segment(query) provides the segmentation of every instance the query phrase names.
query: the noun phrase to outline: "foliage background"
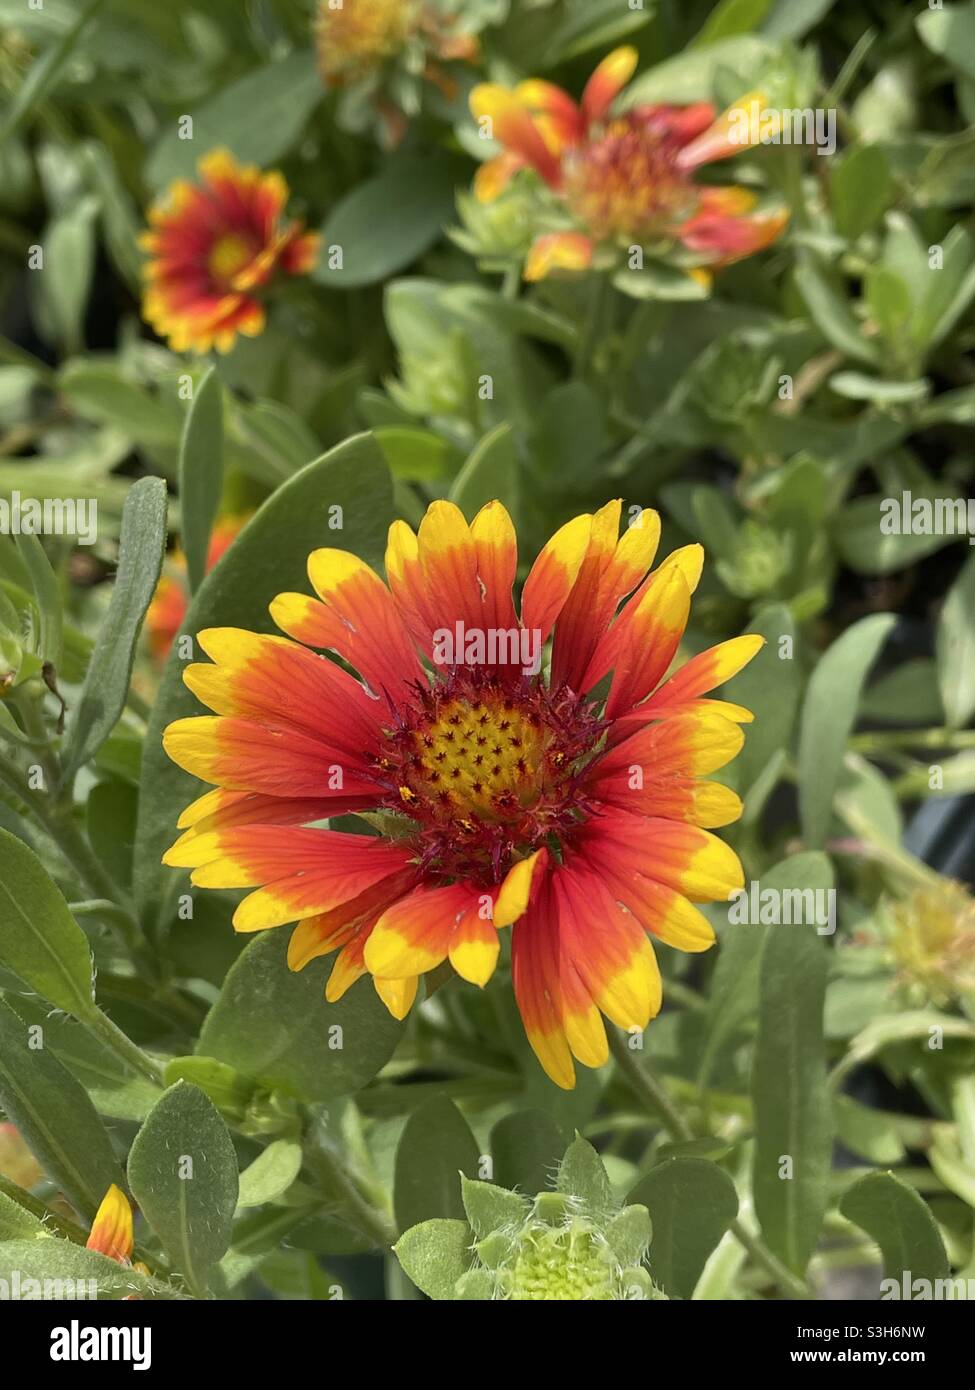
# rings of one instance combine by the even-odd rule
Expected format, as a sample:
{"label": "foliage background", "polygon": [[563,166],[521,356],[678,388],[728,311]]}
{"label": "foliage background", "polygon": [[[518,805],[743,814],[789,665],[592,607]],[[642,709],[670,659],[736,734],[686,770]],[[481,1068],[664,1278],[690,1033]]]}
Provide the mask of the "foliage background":
{"label": "foliage background", "polygon": [[[975,8],[784,0],[625,4],[620,0],[466,0],[482,53],[446,92],[404,68],[384,91],[410,118],[395,148],[375,118],[375,88],[324,91],[311,53],[311,6],[298,0],[104,0],[0,0],[0,495],[98,498],[101,531],[93,549],[0,541],[0,621],[23,661],[21,695],[37,693],[42,662],[54,661],[69,713],[64,738],[55,735],[56,700],[1,704],[0,1098],[45,1171],[29,1184],[0,1179],[0,1253],[7,1268],[46,1220],[42,1267],[76,1268],[92,1211],[126,1155],[151,1295],[331,1297],[417,1296],[392,1258],[369,1253],[421,1219],[464,1216],[456,1174],[492,1154],[497,1182],[538,1191],[577,1128],[599,1147],[618,1196],[639,1191],[659,1230],[675,1231],[678,1266],[650,1250],[650,1272],[673,1297],[777,1297],[796,1288],[875,1296],[879,1274],[974,1273],[975,1117],[972,901],[943,883],[973,875],[975,559],[961,537],[881,532],[881,499],[964,497],[970,492],[975,278]],[[320,967],[289,975],[279,937],[234,938],[228,895],[204,894],[180,921],[178,877],[158,865],[187,788],[159,747],[162,725],[194,707],[173,660],[162,674],[138,636],[169,532],[183,537],[217,494],[223,511],[257,515],[196,595],[188,624],[267,627],[266,600],[299,587],[327,505],[344,507],[343,544],[380,565],[387,522],[449,496],[469,515],[498,495],[516,517],[523,565],[561,522],[614,496],[662,512],[665,551],[698,538],[709,553],[686,653],[748,629],[766,634],[769,647],[727,690],[758,715],[730,775],[747,802],[744,820],[726,833],[762,885],[838,889],[836,937],[760,925],[736,930],[715,910],[721,946],[703,958],[665,957],[667,1003],[631,1073],[611,1065],[562,1094],[536,1068],[501,978],[483,994],[445,985],[401,1028],[363,985],[325,1009]],[[598,59],[623,40],[639,47],[638,91],[644,100],[727,102],[763,82],[788,106],[836,109],[839,151],[776,146],[747,155],[748,175],[789,202],[791,229],[770,251],[721,273],[709,298],[657,282],[638,301],[582,275],[522,288],[517,272],[527,239],[515,206],[491,217],[468,194],[479,146],[465,97],[478,76],[546,75],[577,94]],[[296,212],[349,252],[340,274],[323,263],[276,298],[267,332],[210,365],[173,355],[140,324],[138,233],[152,198],[214,145],[287,175]],[[158,1147],[210,1126],[213,1160],[178,1231]],[[23,1025],[39,1022],[48,1044],[24,1061]],[[46,793],[25,795],[24,769],[46,764]],[[650,1076],[682,1118],[662,1120]],[[795,1179],[779,1179],[780,1154],[799,1154]],[[25,268],[33,246],[45,248],[44,273]],[[182,114],[194,114],[193,141],[176,136]],[[180,379],[195,378],[193,426]]]}

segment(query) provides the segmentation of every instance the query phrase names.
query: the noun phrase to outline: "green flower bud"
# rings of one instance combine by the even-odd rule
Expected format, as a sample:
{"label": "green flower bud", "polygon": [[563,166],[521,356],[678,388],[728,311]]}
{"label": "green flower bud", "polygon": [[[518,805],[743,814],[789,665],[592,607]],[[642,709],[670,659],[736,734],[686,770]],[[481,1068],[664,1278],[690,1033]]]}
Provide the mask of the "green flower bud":
{"label": "green flower bud", "polygon": [[418,1287],[437,1300],[596,1301],[667,1298],[653,1283],[643,1264],[652,1235],[648,1209],[637,1204],[622,1208],[614,1196],[604,1166],[592,1146],[578,1137],[567,1151],[556,1180],[556,1190],[539,1193],[534,1201],[491,1184],[462,1178],[462,1197],[470,1226],[460,1221],[430,1220],[408,1230],[394,1248],[405,1271]]}

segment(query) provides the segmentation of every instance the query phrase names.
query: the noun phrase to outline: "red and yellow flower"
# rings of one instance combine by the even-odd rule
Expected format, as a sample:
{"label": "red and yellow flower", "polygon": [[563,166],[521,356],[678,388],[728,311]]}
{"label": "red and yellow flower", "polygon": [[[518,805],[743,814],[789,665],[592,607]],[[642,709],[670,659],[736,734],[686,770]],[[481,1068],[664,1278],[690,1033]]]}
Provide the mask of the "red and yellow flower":
{"label": "red and yellow flower", "polygon": [[537,280],[555,270],[586,270],[600,246],[675,243],[691,252],[696,265],[722,267],[766,247],[779,236],[787,220],[786,211],[756,212],[756,196],[746,189],[695,184],[694,173],[701,166],[733,155],[771,133],[772,123],[762,121],[763,97],[750,93],[718,117],[709,102],[689,105],[639,105],[613,116],[612,106],[634,73],[638,55],[634,48],[615,49],[594,71],[578,103],[560,87],[544,80],[527,80],[512,90],[493,84],[480,84],[470,95],[471,110],[503,147],[503,152],[480,167],[475,182],[475,194],[484,202],[497,197],[518,170],[533,169],[557,200],[570,225],[537,237],[524,268],[526,279]]}
{"label": "red and yellow flower", "polygon": [[[416,994],[418,977],[448,961],[463,979],[483,987],[496,969],[500,929],[512,925],[512,980],[529,1039],[546,1072],[563,1088],[574,1085],[573,1058],[597,1067],[608,1057],[602,1012],[619,1028],[642,1031],[661,1006],[661,983],[651,941],[695,952],[713,943],[713,929],[695,903],[726,898],[744,882],[738,858],[712,831],[741,814],[737,794],[707,776],[737,755],[749,711],[702,695],[730,678],[754,655],[762,640],[749,634],[714,646],[669,677],[704,560],[700,545],[677,550],[651,571],[660,533],[659,517],[647,510],[619,537],[620,501],[568,522],[543,548],[524,583],[519,619],[511,597],[517,563],[515,530],[503,505],[490,502],[469,525],[456,505],[438,500],[430,506],[416,533],[400,520],[389,529],[385,583],[357,556],[338,549],[317,549],[307,563],[314,594],[283,593],[269,611],[285,637],[218,627],[197,635],[211,662],[188,666],[184,681],[214,715],[178,720],[163,735],[173,761],[216,787],[186,809],[165,863],[190,869],[199,887],[251,889],[234,914],[236,930],[249,932],[297,922],[288,951],[292,969],[337,950],[325,997],[334,1001],[367,971],[391,1012],[403,1018]],[[332,815],[385,811],[379,837],[336,832],[312,824]],[[523,659],[552,638],[550,675]]]}
{"label": "red and yellow flower", "polygon": [[200,160],[198,183],[178,179],[147,215],[151,229],[139,239],[149,258],[144,271],[143,318],[178,352],[230,351],[238,335],[257,336],[265,329],[266,313],[259,294],[277,274],[303,274],[311,270],[317,256],[318,236],[304,231],[300,222],[283,218],[290,191],[282,175],[239,164],[227,150],[215,150]]}
{"label": "red and yellow flower", "polygon": [[[160,578],[146,616],[146,629],[152,654],[161,664],[167,658],[173,642],[182,627],[189,605],[190,596],[186,575],[186,559],[182,551],[175,549],[168,559],[169,572]],[[221,558],[246,523],[247,516],[226,516],[218,519],[213,528],[208,548],[205,570],[208,574]]]}

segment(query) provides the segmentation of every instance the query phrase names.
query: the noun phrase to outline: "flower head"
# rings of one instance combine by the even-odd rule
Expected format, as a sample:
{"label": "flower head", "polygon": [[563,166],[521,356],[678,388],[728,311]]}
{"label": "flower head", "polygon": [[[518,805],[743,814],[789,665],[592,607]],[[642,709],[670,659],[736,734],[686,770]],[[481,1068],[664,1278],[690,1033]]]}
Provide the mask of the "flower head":
{"label": "flower head", "polygon": [[589,267],[599,247],[679,243],[699,266],[724,266],[766,247],[782,232],[787,214],[755,212],[756,197],[744,188],[703,186],[694,182],[694,172],[700,166],[732,155],[770,133],[768,121],[762,125],[762,96],[752,92],[716,119],[712,105],[637,105],[617,116],[610,109],[632,75],[637,61],[636,49],[622,48],[611,53],[594,71],[578,104],[560,88],[546,81],[528,80],[513,90],[484,83],[471,92],[471,111],[503,146],[503,153],[480,167],[474,190],[485,201],[495,198],[520,169],[532,168],[556,198],[565,226],[538,237],[526,262],[525,278],[538,280],[555,269],[577,270]]}
{"label": "flower head", "polygon": [[[181,628],[189,606],[189,593],[186,577],[186,559],[181,550],[175,550],[169,558],[169,572],[160,578],[146,616],[146,629],[152,654],[160,663],[165,661],[175,638]],[[207,574],[217,564],[245,524],[247,516],[226,516],[217,520],[211,533],[206,562]]]}
{"label": "flower head", "polygon": [[317,255],[318,235],[305,233],[300,222],[282,220],[290,189],[281,174],[238,164],[229,152],[217,149],[199,161],[199,182],[176,181],[149,213],[150,229],[139,242],[150,258],[145,267],[144,319],[179,352],[230,351],[238,335],[256,336],[264,330],[265,309],[257,293],[278,273],[297,274],[309,272]]}
{"label": "flower head", "polygon": [[[432,503],[416,534],[401,520],[391,526],[386,557],[387,586],[362,560],[342,550],[318,549],[308,560],[315,595],[281,593],[270,607],[284,638],[216,628],[198,634],[210,662],[187,667],[185,683],[216,714],[177,721],[164,733],[165,748],[180,766],[217,787],[187,809],[165,863],[190,869],[198,886],[252,888],[233,916],[241,932],[298,922],[288,949],[292,969],[337,949],[326,998],[336,999],[365,972],[397,1017],[410,1009],[420,975],[448,960],[463,979],[483,986],[496,968],[500,929],[513,924],[512,982],[530,1040],[547,1073],[563,1087],[574,1085],[573,1056],[593,1067],[607,1060],[602,1011],[621,1029],[642,1030],[661,1005],[661,983],[650,939],[695,952],[711,945],[714,931],[694,903],[725,898],[744,881],[736,855],[709,830],[736,819],[742,806],[731,789],[701,778],[736,756],[749,712],[736,705],[698,698],[740,670],[762,643],[754,635],[733,639],[699,655],[665,681],[682,637],[703,559],[699,545],[676,551],[649,574],[659,538],[659,517],[647,510],[619,537],[620,501],[563,525],[538,556],[524,585],[519,619],[511,597],[517,562],[514,527],[503,505],[488,503],[470,525],[451,502]],[[311,823],[346,813],[378,811],[383,833],[377,838],[320,829]],[[554,631],[550,673],[541,670],[541,652]],[[357,676],[312,649],[338,654]]]}
{"label": "flower head", "polygon": [[961,882],[945,879],[939,883],[918,888],[906,898],[891,905],[887,914],[889,947],[907,985],[917,993],[920,999],[944,1006],[954,1000],[975,1000],[975,900]]}
{"label": "flower head", "polygon": [[555,1190],[540,1193],[533,1199],[493,1184],[461,1178],[461,1192],[469,1229],[462,1222],[433,1219],[408,1229],[393,1248],[406,1272],[421,1289],[437,1299],[509,1301],[610,1301],[667,1298],[655,1287],[644,1264],[652,1234],[648,1208],[638,1204],[623,1206],[614,1199],[602,1162],[587,1140],[576,1138],[559,1168]]}
{"label": "flower head", "polygon": [[361,77],[398,53],[418,23],[420,5],[414,0],[340,0],[320,0],[315,23],[317,55],[321,72],[327,83],[341,83]]}

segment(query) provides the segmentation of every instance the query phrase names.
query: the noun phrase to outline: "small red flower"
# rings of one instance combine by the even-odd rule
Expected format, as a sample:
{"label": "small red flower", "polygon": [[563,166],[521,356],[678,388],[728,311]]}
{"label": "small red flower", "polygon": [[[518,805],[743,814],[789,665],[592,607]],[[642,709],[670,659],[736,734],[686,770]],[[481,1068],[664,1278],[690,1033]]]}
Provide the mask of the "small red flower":
{"label": "small red flower", "polygon": [[712,105],[638,105],[614,117],[610,109],[632,75],[638,58],[635,48],[618,48],[592,74],[579,104],[557,85],[530,79],[512,90],[486,83],[473,90],[469,103],[476,118],[486,121],[505,152],[481,166],[475,181],[475,193],[484,202],[496,197],[519,169],[531,168],[553,192],[573,226],[540,236],[531,248],[525,270],[527,280],[540,279],[555,269],[580,270],[589,267],[599,246],[674,242],[694,252],[700,265],[724,266],[766,247],[783,231],[788,212],[754,213],[755,195],[740,187],[709,187],[696,184],[692,175],[699,166],[730,156],[758,141],[763,132],[759,115],[765,103],[759,93],[750,93],[716,119]]}
{"label": "small red flower", "polygon": [[151,228],[139,241],[150,258],[145,267],[144,319],[178,352],[230,351],[238,335],[258,336],[265,326],[265,309],[257,294],[277,273],[300,274],[309,272],[317,255],[318,235],[304,232],[301,222],[282,220],[290,189],[280,172],[263,173],[255,167],[239,165],[228,151],[217,149],[199,161],[199,182],[175,181],[165,198],[148,212]]}

